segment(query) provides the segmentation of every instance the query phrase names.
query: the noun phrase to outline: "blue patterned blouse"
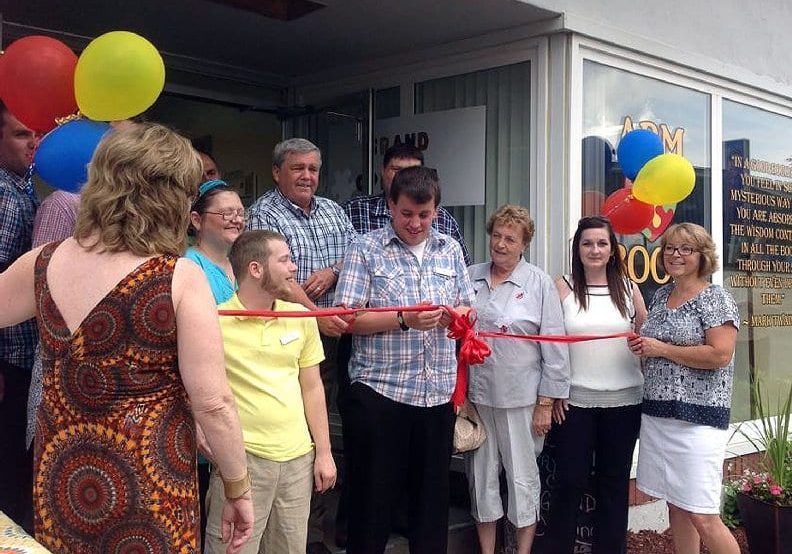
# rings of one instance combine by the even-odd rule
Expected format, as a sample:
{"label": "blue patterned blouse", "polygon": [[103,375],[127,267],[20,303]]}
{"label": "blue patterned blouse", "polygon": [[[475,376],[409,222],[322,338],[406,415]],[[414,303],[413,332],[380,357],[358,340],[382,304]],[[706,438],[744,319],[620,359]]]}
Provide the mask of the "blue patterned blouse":
{"label": "blue patterned blouse", "polygon": [[[645,358],[644,365],[645,382],[644,390],[643,413],[651,416],[672,418],[722,429],[728,428],[730,412],[734,366],[733,356],[727,366],[716,369],[696,369],[678,364],[665,357]],[[659,288],[650,303],[648,317],[641,329],[641,334],[671,344],[682,346],[705,345],[705,330],[728,323],[739,329],[740,319],[736,302],[730,293],[718,285],[710,285],[694,297],[675,309],[667,308],[667,300],[674,286],[670,284]]]}

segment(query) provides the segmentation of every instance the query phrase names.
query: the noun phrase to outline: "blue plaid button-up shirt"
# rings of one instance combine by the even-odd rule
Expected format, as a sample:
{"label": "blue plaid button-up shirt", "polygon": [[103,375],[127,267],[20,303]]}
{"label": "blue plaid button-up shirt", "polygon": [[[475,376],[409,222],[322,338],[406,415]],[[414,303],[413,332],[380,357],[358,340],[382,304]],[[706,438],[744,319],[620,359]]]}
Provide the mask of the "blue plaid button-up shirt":
{"label": "blue plaid button-up shirt", "polygon": [[[391,224],[359,237],[348,250],[336,289],[336,302],[350,307],[378,307],[414,305],[424,301],[452,306],[472,304],[473,293],[459,244],[450,237],[431,229],[421,265],[416,257],[395,234]],[[414,406],[431,407],[449,402],[455,385],[456,373],[455,345],[443,327],[426,331],[397,329],[364,336],[353,336],[349,374],[352,382],[361,382],[389,399]]]}
{"label": "blue plaid button-up shirt", "polygon": [[[342,206],[357,232],[361,234],[365,234],[372,231],[389,225],[391,221],[391,214],[383,194],[354,197],[345,202]],[[445,208],[439,206],[437,210],[437,216],[433,222],[433,228],[439,232],[450,236],[458,242],[461,248],[466,266],[471,264],[471,260],[462,233],[456,220]]]}
{"label": "blue plaid button-up shirt", "polygon": [[[275,231],[285,236],[294,262],[297,266],[297,282],[303,284],[312,273],[334,265],[343,259],[348,245],[356,235],[354,228],[340,206],[330,199],[314,196],[309,213],[291,202],[276,188],[266,193],[251,206],[247,226],[249,230],[265,229]],[[316,305],[321,308],[334,306],[334,286],[315,301]]]}
{"label": "blue plaid button-up shirt", "polygon": [[[6,169],[0,167],[0,272],[4,271],[18,258],[31,249],[33,223],[39,202],[28,179]],[[31,319],[18,325],[0,329],[0,358],[9,364],[28,369],[32,368],[34,353],[38,338],[35,320]]]}

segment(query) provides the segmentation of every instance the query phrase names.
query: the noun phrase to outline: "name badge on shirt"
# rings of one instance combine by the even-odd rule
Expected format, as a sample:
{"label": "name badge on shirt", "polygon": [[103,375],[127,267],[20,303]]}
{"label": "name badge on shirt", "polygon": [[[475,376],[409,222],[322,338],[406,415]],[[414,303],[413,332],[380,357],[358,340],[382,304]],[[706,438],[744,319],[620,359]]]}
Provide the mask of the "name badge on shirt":
{"label": "name badge on shirt", "polygon": [[282,336],[280,339],[280,343],[285,346],[286,345],[298,339],[300,335],[296,332],[292,332]]}

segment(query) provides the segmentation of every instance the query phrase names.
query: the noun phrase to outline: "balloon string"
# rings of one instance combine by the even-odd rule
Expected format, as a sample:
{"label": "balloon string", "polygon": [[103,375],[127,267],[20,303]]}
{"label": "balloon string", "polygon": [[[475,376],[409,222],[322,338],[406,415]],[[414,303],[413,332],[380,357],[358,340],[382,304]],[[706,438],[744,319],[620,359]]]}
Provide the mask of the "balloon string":
{"label": "balloon string", "polygon": [[443,309],[452,316],[452,320],[448,328],[448,338],[461,341],[460,349],[457,358],[457,378],[451,401],[456,408],[460,407],[466,398],[469,366],[481,364],[491,353],[491,346],[481,338],[521,340],[555,343],[572,343],[625,337],[630,338],[638,335],[630,332],[602,335],[538,335],[516,334],[500,332],[475,331],[476,314],[473,310],[463,315],[459,314],[447,305],[417,305],[415,306],[402,306],[351,308],[342,307],[301,311],[245,310],[218,310],[220,316],[282,318],[353,316],[363,313],[402,312],[422,312]]}

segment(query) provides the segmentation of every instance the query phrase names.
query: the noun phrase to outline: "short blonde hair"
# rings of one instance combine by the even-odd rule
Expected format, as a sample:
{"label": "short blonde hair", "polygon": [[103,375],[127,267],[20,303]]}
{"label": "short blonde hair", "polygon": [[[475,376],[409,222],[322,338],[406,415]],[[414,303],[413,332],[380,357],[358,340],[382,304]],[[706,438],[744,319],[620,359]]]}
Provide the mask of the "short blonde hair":
{"label": "short blonde hair", "polygon": [[203,173],[200,159],[188,140],[174,131],[156,123],[139,123],[124,129],[111,131],[102,140],[98,146],[89,167],[87,183],[82,190],[80,208],[75,227],[74,238],[83,246],[89,249],[97,248],[109,252],[128,251],[139,256],[149,256],[162,254],[181,255],[186,247],[186,232],[189,221],[189,208]]}
{"label": "short blonde hair", "polygon": [[530,243],[534,235],[535,229],[535,225],[527,209],[521,206],[507,204],[502,206],[491,215],[487,223],[486,230],[488,235],[491,235],[495,225],[514,225],[523,230],[523,239],[526,246]]}
{"label": "short blonde hair", "polygon": [[[707,278],[719,269],[718,259],[715,244],[711,236],[706,229],[697,224],[686,222],[674,224],[667,228],[661,239],[661,247],[663,250],[672,239],[680,238],[685,243],[693,247],[695,251],[700,253],[700,258],[698,274],[699,278]],[[666,271],[663,261],[663,256],[658,257],[658,263],[661,268]]]}

